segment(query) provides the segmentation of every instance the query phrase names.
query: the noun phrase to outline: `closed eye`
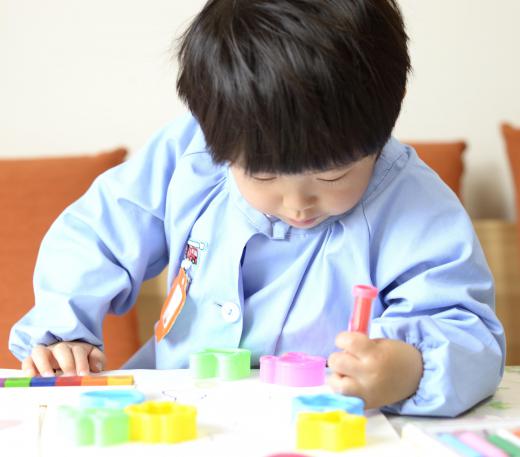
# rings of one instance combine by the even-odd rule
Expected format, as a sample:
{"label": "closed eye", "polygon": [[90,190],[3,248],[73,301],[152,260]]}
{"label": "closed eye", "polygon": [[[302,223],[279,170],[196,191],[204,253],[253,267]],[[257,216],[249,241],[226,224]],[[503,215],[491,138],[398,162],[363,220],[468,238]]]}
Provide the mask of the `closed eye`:
{"label": "closed eye", "polygon": [[342,179],[347,176],[350,172],[351,171],[350,169],[346,171],[346,172],[339,176],[334,178],[329,179],[321,178],[317,178],[317,180],[324,182],[336,182]]}
{"label": "closed eye", "polygon": [[257,181],[266,182],[272,181],[276,179],[276,177],[275,176],[271,177],[264,177],[252,176],[253,179]]}

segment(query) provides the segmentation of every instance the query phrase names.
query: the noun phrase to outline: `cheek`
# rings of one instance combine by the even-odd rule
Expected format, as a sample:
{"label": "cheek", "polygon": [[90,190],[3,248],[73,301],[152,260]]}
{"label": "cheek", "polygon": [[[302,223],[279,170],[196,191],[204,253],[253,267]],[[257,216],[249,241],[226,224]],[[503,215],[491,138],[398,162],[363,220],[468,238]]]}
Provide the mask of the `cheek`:
{"label": "cheek", "polygon": [[332,195],[331,206],[334,207],[335,211],[339,214],[347,211],[354,207],[362,198],[369,184],[371,173],[371,169],[369,170],[362,170],[365,172],[356,177],[357,179],[349,183],[349,185],[341,191],[336,192]]}
{"label": "cheek", "polygon": [[250,187],[242,191],[243,196],[249,204],[258,210],[265,213],[269,213],[274,212],[277,207],[277,199],[275,194],[267,189],[250,188]]}
{"label": "cheek", "polygon": [[329,211],[334,214],[341,214],[347,211],[353,207],[355,203],[352,200],[351,196],[347,195],[346,197],[345,195],[340,198],[337,198],[329,202]]}
{"label": "cheek", "polygon": [[362,196],[363,195],[363,191],[359,189],[351,190],[340,192],[335,193],[329,197],[325,203],[329,212],[333,214],[341,214],[349,210],[356,205]]}

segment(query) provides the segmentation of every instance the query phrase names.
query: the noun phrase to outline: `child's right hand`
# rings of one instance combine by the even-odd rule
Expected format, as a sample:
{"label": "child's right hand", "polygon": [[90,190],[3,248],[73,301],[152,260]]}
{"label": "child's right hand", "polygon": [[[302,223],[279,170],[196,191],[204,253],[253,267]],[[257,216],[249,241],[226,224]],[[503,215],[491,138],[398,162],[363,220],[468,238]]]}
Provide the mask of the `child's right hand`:
{"label": "child's right hand", "polygon": [[26,373],[27,376],[34,376],[38,375],[47,376],[55,376],[54,370],[61,370],[65,376],[78,375],[80,376],[87,375],[91,372],[96,373],[102,371],[105,365],[105,355],[100,349],[88,343],[76,341],[60,342],[48,346],[38,345],[34,347],[31,353],[22,363],[22,368]]}

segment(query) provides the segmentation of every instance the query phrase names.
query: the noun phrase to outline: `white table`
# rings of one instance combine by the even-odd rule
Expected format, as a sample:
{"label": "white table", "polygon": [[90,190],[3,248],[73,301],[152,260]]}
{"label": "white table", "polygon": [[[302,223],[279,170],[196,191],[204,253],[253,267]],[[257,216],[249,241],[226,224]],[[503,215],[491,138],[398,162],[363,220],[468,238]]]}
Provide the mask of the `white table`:
{"label": "white table", "polygon": [[[308,388],[292,388],[261,383],[255,370],[251,378],[229,382],[193,380],[188,370],[131,370],[104,373],[109,374],[134,374],[135,388],[144,393],[149,400],[170,400],[197,406],[199,438],[193,441],[171,445],[131,443],[109,447],[69,447],[60,439],[54,414],[58,404],[78,405],[80,393],[94,389],[90,387],[62,387],[0,388],[0,449],[14,448],[12,453],[54,457],[74,455],[91,457],[93,452],[100,456],[141,456],[147,452],[153,452],[154,456],[188,456],[206,457],[215,456],[266,457],[272,454],[296,452],[309,456],[329,456],[333,455],[402,457],[419,455],[409,444],[399,439],[398,431],[406,422],[423,423],[447,422],[446,420],[403,417],[392,417],[388,419],[377,411],[368,411],[367,435],[368,445],[364,448],[335,453],[320,451],[297,451],[295,447],[295,426],[291,416],[291,401],[294,396],[330,391],[328,387]],[[497,394],[464,417],[449,421],[459,421],[471,417],[520,417],[520,368],[510,367]],[[20,370],[0,370],[0,377],[21,376]],[[105,387],[101,389],[117,389],[126,387]]]}

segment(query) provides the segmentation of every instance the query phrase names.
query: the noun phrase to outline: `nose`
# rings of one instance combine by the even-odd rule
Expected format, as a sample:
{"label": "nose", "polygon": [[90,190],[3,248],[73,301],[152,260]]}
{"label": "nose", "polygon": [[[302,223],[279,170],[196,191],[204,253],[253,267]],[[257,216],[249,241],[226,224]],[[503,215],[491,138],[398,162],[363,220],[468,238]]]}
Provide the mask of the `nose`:
{"label": "nose", "polygon": [[292,213],[297,218],[303,213],[310,209],[314,206],[314,202],[315,198],[310,194],[302,190],[294,191],[290,193],[286,193],[283,198],[283,203],[284,207]]}

